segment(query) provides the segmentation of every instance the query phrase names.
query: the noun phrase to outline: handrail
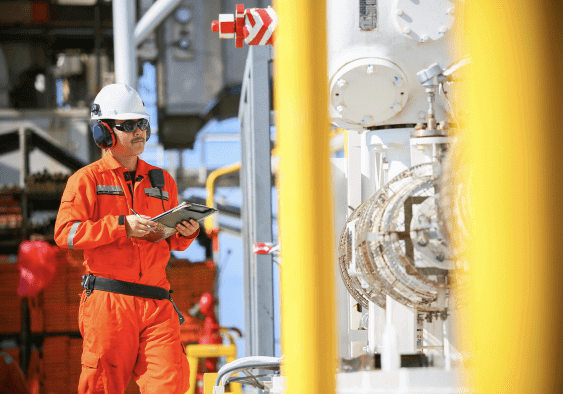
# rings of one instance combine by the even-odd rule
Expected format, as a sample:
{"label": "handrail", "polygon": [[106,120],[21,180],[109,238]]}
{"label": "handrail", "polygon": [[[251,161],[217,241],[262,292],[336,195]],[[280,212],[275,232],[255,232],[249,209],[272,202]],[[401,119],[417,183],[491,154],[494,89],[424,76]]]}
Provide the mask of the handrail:
{"label": "handrail", "polygon": [[[241,166],[240,162],[232,164],[217,169],[211,172],[208,176],[206,183],[206,188],[207,194],[206,205],[210,207],[215,207],[214,198],[214,189],[215,181],[220,177],[240,170]],[[215,228],[214,221],[214,216],[210,216],[204,219],[204,225],[206,230],[211,230]]]}

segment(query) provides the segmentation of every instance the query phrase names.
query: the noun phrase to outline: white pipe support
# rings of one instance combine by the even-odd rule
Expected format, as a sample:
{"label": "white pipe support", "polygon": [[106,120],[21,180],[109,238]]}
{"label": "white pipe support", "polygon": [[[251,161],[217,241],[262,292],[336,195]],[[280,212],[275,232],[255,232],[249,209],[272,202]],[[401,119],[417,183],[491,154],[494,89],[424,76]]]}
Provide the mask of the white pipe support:
{"label": "white pipe support", "polygon": [[443,346],[444,358],[445,370],[450,372],[451,368],[451,351],[449,335],[449,319],[448,321],[447,319],[443,321]]}
{"label": "white pipe support", "polygon": [[382,336],[383,330],[385,326],[385,310],[377,305],[371,301],[369,301],[369,315],[368,334],[368,338],[369,350],[370,354],[374,354],[380,352],[382,347]]}
{"label": "white pipe support", "polygon": [[377,320],[376,316],[375,303],[369,300],[369,311],[368,336],[369,354],[373,354],[377,353],[378,347],[376,332]]}
{"label": "white pipe support", "polygon": [[134,39],[135,47],[139,46],[148,36],[152,32],[159,26],[162,21],[168,17],[181,2],[183,0],[157,0],[140,19],[134,29]]}
{"label": "white pipe support", "polygon": [[213,394],[225,394],[225,386],[214,386],[213,389]]}
{"label": "white pipe support", "polygon": [[392,371],[400,368],[401,363],[400,358],[400,354],[398,348],[398,336],[396,328],[393,321],[393,312],[394,306],[391,298],[388,294],[386,297],[386,324],[383,333],[381,355],[381,366],[383,371]]}
{"label": "white pipe support", "polygon": [[361,136],[361,171],[362,175],[361,194],[362,202],[368,199],[376,192],[375,161],[375,151],[368,143],[367,133],[363,133]]}
{"label": "white pipe support", "polygon": [[124,83],[137,90],[137,84],[136,47],[133,43],[133,34],[135,23],[136,7],[135,0],[113,0],[112,5],[113,14],[114,46],[115,78],[117,83]]}

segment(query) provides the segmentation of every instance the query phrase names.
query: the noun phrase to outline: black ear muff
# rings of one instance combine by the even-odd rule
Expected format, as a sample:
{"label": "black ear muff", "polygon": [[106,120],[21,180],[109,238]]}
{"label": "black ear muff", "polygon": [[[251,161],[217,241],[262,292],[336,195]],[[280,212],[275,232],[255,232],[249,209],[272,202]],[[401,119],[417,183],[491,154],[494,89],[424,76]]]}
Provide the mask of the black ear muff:
{"label": "black ear muff", "polygon": [[92,127],[93,136],[96,144],[99,148],[107,149],[115,145],[115,137],[112,128],[106,123],[101,121],[97,121]]}

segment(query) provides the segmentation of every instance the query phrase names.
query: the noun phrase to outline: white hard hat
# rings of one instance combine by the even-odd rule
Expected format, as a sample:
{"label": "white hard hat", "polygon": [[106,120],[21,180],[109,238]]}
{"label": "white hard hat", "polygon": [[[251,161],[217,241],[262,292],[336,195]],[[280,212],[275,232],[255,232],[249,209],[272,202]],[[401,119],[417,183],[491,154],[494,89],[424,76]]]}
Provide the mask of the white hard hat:
{"label": "white hard hat", "polygon": [[144,103],[137,91],[125,84],[111,84],[102,88],[96,97],[91,108],[91,120],[104,119],[118,119],[122,120],[148,118],[150,117],[146,110]]}

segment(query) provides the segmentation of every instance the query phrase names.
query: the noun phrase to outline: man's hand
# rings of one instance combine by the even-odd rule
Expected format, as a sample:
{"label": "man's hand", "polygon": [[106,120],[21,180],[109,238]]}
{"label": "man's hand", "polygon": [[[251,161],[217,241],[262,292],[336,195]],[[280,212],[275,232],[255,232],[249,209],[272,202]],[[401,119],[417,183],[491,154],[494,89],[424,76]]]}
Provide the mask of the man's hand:
{"label": "man's hand", "polygon": [[148,226],[154,229],[157,227],[157,223],[149,220],[150,216],[140,215],[142,217],[138,217],[135,215],[130,215],[125,217],[125,223],[126,227],[127,237],[142,237],[148,235],[151,231]]}
{"label": "man's hand", "polygon": [[194,234],[199,228],[199,222],[191,218],[189,222],[184,220],[183,222],[177,224],[176,227],[177,231],[184,237],[188,237]]}

